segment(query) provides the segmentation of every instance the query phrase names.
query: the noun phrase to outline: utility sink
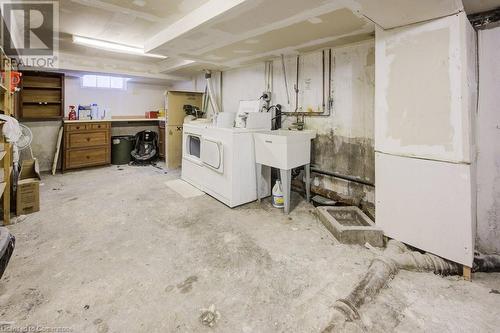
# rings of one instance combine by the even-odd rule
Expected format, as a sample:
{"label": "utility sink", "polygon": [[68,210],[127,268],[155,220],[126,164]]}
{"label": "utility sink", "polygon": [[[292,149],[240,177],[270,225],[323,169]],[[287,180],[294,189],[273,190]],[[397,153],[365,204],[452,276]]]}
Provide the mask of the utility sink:
{"label": "utility sink", "polygon": [[273,130],[254,133],[255,149],[255,163],[265,165],[285,170],[288,170],[311,163],[310,162],[311,140],[316,137],[316,132],[309,130],[298,131],[286,130]]}

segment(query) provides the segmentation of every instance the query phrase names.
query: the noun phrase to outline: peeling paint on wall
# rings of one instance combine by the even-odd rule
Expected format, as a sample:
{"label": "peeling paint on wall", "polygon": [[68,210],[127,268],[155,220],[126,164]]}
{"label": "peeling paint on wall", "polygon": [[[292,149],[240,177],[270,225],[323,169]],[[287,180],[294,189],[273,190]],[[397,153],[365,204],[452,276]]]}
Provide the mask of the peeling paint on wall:
{"label": "peeling paint on wall", "polygon": [[[334,63],[332,67],[331,82],[333,101],[333,108],[329,117],[306,117],[306,128],[317,130],[317,138],[313,141],[312,152],[312,162],[314,167],[325,172],[351,177],[369,183],[375,183],[374,130],[375,53],[373,40],[332,49],[332,55]],[[319,194],[356,205],[374,205],[374,188],[364,185],[326,175],[315,174],[315,183],[311,190]],[[280,86],[280,71],[274,74],[274,87]],[[290,115],[284,123],[284,127],[289,126],[296,119]],[[273,103],[285,103],[283,94],[279,94]],[[322,66],[320,61],[316,66]]]}

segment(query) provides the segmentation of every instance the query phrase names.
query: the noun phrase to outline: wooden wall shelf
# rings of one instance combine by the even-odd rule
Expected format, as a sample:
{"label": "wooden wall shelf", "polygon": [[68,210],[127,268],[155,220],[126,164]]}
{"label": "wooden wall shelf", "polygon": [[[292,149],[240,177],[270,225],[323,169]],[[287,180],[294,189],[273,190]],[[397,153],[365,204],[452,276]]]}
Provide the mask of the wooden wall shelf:
{"label": "wooden wall shelf", "polygon": [[60,73],[54,73],[31,71],[23,71],[21,89],[19,112],[19,116],[21,120],[26,120],[37,121],[62,119],[64,115],[64,74]]}

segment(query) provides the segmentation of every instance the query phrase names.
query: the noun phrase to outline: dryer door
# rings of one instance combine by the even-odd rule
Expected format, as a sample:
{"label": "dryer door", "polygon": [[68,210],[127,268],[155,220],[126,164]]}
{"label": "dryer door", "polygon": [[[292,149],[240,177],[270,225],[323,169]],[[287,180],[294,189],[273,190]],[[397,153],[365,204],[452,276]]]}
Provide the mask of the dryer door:
{"label": "dryer door", "polygon": [[201,159],[204,165],[220,173],[224,173],[223,164],[223,146],[222,142],[208,138],[203,138],[202,144],[201,155]]}

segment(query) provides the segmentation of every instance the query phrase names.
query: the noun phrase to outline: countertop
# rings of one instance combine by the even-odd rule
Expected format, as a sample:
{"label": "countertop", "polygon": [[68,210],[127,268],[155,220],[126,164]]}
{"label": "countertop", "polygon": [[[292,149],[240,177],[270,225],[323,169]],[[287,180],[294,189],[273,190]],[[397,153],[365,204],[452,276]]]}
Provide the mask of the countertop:
{"label": "countertop", "polygon": [[112,118],[114,119],[93,120],[72,120],[64,119],[63,122],[66,123],[80,123],[101,122],[152,122],[165,121],[165,119],[163,118]]}

